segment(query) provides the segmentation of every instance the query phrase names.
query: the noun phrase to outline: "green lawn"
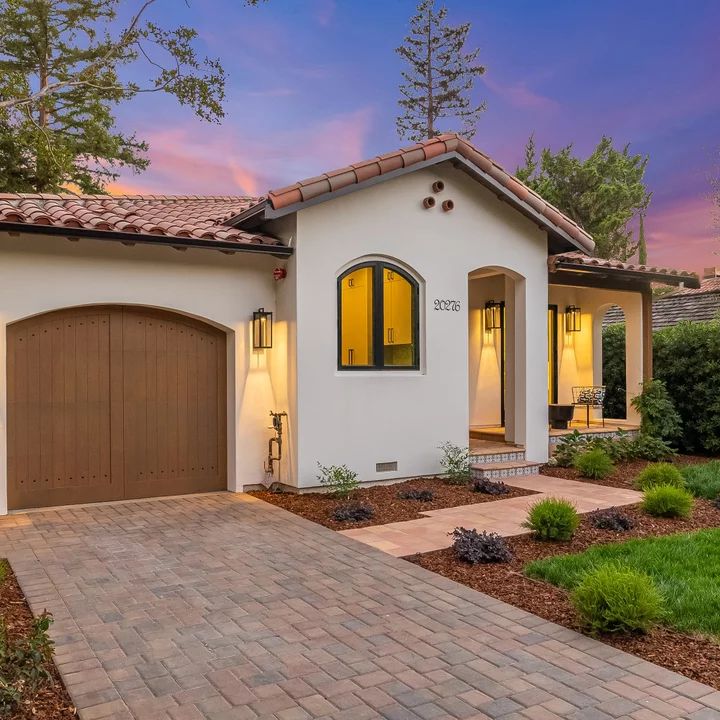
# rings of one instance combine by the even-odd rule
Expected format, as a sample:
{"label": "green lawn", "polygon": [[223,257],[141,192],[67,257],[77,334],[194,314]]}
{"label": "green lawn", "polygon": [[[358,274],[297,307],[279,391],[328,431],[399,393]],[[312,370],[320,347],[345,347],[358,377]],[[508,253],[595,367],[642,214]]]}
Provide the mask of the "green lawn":
{"label": "green lawn", "polygon": [[656,538],[638,539],[616,544],[596,546],[580,554],[558,556],[533,562],[524,569],[529,575],[568,589],[575,587],[587,571],[606,562],[620,563],[650,575],[664,596],[668,613],[665,623],[682,631],[704,633],[720,637],[720,528]]}
{"label": "green lawn", "polygon": [[684,478],[687,489],[697,497],[704,498],[712,500],[720,496],[720,461],[709,461],[711,462],[694,465],[690,465],[683,467],[681,471]]}

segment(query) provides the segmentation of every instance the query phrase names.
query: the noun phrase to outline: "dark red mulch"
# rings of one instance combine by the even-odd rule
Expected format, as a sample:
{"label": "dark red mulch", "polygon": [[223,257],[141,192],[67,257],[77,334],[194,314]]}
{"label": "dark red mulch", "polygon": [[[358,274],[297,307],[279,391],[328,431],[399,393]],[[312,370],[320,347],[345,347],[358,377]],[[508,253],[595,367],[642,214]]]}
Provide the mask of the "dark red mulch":
{"label": "dark red mulch", "polygon": [[[35,696],[26,698],[18,710],[10,716],[15,720],[67,720],[78,717],[74,706],[61,680],[56,666],[52,663],[48,669],[51,673],[52,679],[48,684],[41,688]],[[14,575],[10,569],[4,581],[0,582],[0,615],[5,623],[10,637],[27,634],[30,630],[33,616]]]}
{"label": "dark red mulch", "polygon": [[[587,516],[583,516],[580,527],[572,540],[566,543],[551,543],[534,540],[528,535],[506,538],[514,557],[510,563],[472,566],[456,559],[452,548],[410,556],[406,560],[547,619],[575,630],[581,630],[567,591],[545,582],[529,578],[523,574],[523,569],[530,561],[549,556],[581,552],[592,545],[624,541],[632,538],[663,535],[720,526],[720,511],[711,501],[697,500],[692,517],[686,520],[654,518],[643,513],[637,505],[621,509],[634,521],[634,528],[627,532],[599,530],[591,526]],[[720,645],[719,640],[684,634],[665,627],[657,627],[645,635],[619,636],[602,636],[602,641],[720,690]]]}
{"label": "dark red mulch", "polygon": [[[634,489],[634,481],[637,476],[650,462],[643,460],[616,464],[614,473],[610,476],[601,480],[588,479],[580,475],[579,471],[574,468],[569,468],[546,465],[541,466],[540,473],[544,475],[621,488],[629,488]],[[696,464],[706,462],[715,458],[687,455],[678,455],[673,458],[672,462],[678,465]]]}
{"label": "dark red mulch", "polygon": [[[535,494],[531,491],[509,486],[510,493],[502,495],[491,495],[473,492],[468,484],[464,486],[452,485],[437,477],[421,477],[394,484],[361,488],[354,492],[350,500],[341,500],[330,496],[326,493],[278,493],[267,491],[251,491],[253,496],[275,505],[332,529],[339,530],[384,524],[421,518],[420,512],[477,503],[481,503]],[[367,504],[374,508],[375,514],[371,519],[360,522],[337,522],[330,517],[335,508],[349,502]],[[434,494],[434,500],[427,502],[399,499],[398,494],[412,489],[431,490]]]}

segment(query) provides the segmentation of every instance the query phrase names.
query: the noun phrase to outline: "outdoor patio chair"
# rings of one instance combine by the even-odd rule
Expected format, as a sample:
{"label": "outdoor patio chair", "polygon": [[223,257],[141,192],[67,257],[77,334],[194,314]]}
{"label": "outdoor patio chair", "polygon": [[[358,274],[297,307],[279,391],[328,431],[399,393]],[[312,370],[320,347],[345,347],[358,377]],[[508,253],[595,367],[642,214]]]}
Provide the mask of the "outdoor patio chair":
{"label": "outdoor patio chair", "polygon": [[590,427],[590,408],[600,408],[603,428],[605,426],[604,411],[603,407],[606,390],[606,386],[576,386],[572,388],[573,400],[573,405],[586,407],[586,426]]}

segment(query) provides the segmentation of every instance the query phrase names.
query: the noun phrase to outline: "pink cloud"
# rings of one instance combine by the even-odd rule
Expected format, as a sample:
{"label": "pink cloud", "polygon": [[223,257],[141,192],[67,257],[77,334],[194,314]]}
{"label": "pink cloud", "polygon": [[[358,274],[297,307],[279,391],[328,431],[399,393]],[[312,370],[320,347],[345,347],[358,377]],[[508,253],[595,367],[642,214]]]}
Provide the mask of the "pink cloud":
{"label": "pink cloud", "polygon": [[714,221],[714,205],[708,198],[687,198],[656,207],[652,205],[645,224],[648,243],[649,264],[675,267],[699,272],[704,267],[720,265],[720,239]]}
{"label": "pink cloud", "polygon": [[146,139],[150,146],[151,167],[137,181],[129,172],[112,185],[111,191],[136,192],[142,187],[142,192],[164,194],[234,194],[261,195],[270,189],[360,160],[364,159],[366,139],[371,126],[373,113],[372,108],[362,108],[356,111],[335,116],[310,127],[266,133],[259,137],[234,130],[229,124],[219,127],[201,126],[193,121],[167,129],[139,130],[139,135]]}
{"label": "pink cloud", "polygon": [[525,109],[532,109],[555,110],[560,107],[559,102],[535,92],[528,87],[525,81],[520,81],[508,84],[503,84],[496,81],[490,77],[484,76],[483,79],[484,84],[493,92],[505,100],[514,107]]}

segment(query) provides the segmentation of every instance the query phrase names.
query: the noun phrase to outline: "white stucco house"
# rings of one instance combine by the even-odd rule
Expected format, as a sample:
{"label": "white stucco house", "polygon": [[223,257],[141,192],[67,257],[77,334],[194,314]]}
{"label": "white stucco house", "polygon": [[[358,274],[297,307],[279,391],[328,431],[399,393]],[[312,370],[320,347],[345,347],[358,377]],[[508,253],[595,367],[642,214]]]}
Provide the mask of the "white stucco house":
{"label": "white stucco house", "polygon": [[[548,402],[570,403],[574,386],[601,385],[601,323],[606,308],[619,305],[626,315],[628,399],[651,373],[651,281],[697,286],[695,275],[594,259],[591,237],[459,136],[447,135],[267,193],[263,198],[216,197],[0,195],[0,500],[0,512],[25,508],[225,489],[236,491],[271,480],[300,490],[317,485],[317,464],[348,464],[367,483],[438,472],[441,441],[467,445],[470,428],[492,428],[506,441],[524,446],[528,457],[541,463],[548,457]],[[283,413],[282,459],[266,474],[272,412]]]}

